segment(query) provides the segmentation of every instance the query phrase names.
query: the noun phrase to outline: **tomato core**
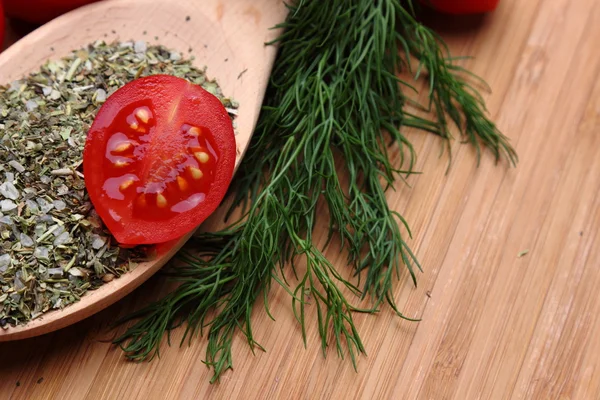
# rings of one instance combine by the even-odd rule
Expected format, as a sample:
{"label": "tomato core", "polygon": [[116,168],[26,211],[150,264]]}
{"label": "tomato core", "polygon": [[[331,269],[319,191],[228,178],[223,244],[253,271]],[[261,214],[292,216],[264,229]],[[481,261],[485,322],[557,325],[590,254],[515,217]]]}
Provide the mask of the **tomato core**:
{"label": "tomato core", "polygon": [[[115,201],[115,213],[128,206],[126,198],[134,198],[133,213],[138,216],[156,220],[168,219],[176,214],[189,210],[201,203],[210,189],[214,176],[214,170],[219,157],[208,128],[200,127],[185,123],[178,127],[169,127],[178,130],[177,136],[156,135],[157,126],[151,107],[147,105],[134,105],[126,108],[117,117],[109,129],[113,133],[108,139],[105,153],[104,168],[107,172],[103,187],[107,195]],[[172,148],[173,154],[164,154],[167,147]]]}

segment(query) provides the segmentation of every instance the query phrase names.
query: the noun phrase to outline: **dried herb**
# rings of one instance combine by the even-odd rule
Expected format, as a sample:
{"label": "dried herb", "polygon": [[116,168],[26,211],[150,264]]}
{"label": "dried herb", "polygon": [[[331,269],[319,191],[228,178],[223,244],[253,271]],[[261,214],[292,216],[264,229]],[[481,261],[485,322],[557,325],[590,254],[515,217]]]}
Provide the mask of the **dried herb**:
{"label": "dried herb", "polygon": [[158,46],[148,46],[144,41],[109,44],[99,41],[58,60],[50,61],[25,78],[0,88],[0,322],[2,328],[25,323],[50,310],[62,308],[80,299],[85,293],[119,277],[147,257],[149,248],[124,249],[120,247],[103,225],[89,200],[83,179],[82,154],[87,132],[99,107],[118,88],[137,77],[154,74],[166,74],[178,76],[200,85],[219,97],[234,116],[237,105],[232,100],[224,97],[215,81],[207,79],[205,71],[193,67],[191,59],[183,59],[181,54]]}

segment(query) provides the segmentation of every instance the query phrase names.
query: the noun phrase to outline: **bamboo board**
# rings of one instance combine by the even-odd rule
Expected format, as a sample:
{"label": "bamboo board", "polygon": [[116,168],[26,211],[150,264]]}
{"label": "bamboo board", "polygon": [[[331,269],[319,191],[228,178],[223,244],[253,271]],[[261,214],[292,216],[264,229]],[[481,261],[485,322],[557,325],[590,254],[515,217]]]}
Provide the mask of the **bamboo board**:
{"label": "bamboo board", "polygon": [[[455,143],[452,168],[446,176],[447,156],[439,157],[440,139],[419,132],[410,133],[420,158],[417,168],[425,173],[410,178],[411,188],[401,186],[389,196],[390,203],[407,218],[416,236],[410,243],[425,268],[415,289],[404,275],[396,293],[399,306],[409,317],[423,318],[419,323],[401,321],[385,308],[378,316],[357,315],[357,322],[369,356],[359,358],[356,373],[348,359],[341,361],[332,347],[323,358],[314,318],[310,319],[306,350],[290,309],[290,298],[279,288],[273,288],[271,306],[276,322],[271,321],[258,305],[254,317],[254,335],[268,352],[252,355],[243,340],[237,340],[234,349],[234,371],[226,373],[219,384],[209,385],[210,372],[202,363],[206,344],[201,339],[179,349],[180,330],[173,338],[174,347],[163,346],[160,359],[140,364],[125,362],[120,351],[102,340],[108,337],[103,328],[114,319],[150,299],[161,287],[161,279],[154,277],[128,297],[88,320],[47,336],[0,345],[0,399],[143,399],[258,398],[473,399],[600,399],[600,195],[600,4],[595,0],[503,0],[497,12],[482,20],[431,20],[457,55],[474,55],[465,65],[484,77],[494,91],[487,97],[490,113],[517,148],[521,161],[515,170],[495,165],[488,153],[477,168],[473,149]],[[335,248],[327,254],[341,269],[345,263]]]}

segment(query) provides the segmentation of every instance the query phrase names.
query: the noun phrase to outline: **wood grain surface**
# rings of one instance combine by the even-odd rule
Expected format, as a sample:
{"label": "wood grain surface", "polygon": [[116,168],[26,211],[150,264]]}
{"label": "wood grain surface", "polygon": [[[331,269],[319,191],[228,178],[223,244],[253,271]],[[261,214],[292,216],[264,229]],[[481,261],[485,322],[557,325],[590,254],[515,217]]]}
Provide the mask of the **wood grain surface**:
{"label": "wood grain surface", "polygon": [[[418,169],[425,173],[409,178],[410,188],[401,184],[389,197],[390,204],[407,218],[415,234],[411,244],[424,267],[416,289],[404,275],[395,292],[400,309],[411,317],[423,318],[419,323],[402,321],[385,308],[377,315],[356,315],[368,355],[360,358],[355,372],[348,359],[342,361],[332,348],[322,357],[315,319],[309,317],[307,348],[303,347],[299,327],[292,315],[289,296],[275,285],[270,296],[275,323],[266,316],[260,303],[254,310],[254,337],[268,350],[253,355],[240,337],[234,345],[234,371],[227,372],[219,384],[209,385],[210,372],[202,362],[206,344],[201,338],[179,348],[180,331],[175,332],[171,346],[163,345],[160,359],[138,364],[125,361],[120,351],[105,341],[115,334],[105,328],[115,318],[153,299],[164,286],[164,280],[157,275],[128,297],[91,318],[60,331],[37,338],[0,345],[0,398],[15,399],[324,399],[353,398],[376,399],[600,399],[600,136],[600,3],[596,0],[502,0],[498,11],[488,17],[459,19],[431,17],[427,20],[447,40],[455,54],[476,56],[464,64],[485,78],[494,90],[487,98],[491,115],[514,143],[521,159],[517,169],[495,164],[488,152],[477,169],[474,150],[455,142],[452,168],[446,176],[447,154],[439,157],[440,139],[417,131],[409,134],[420,156]],[[344,271],[344,257],[333,247],[326,254]]]}

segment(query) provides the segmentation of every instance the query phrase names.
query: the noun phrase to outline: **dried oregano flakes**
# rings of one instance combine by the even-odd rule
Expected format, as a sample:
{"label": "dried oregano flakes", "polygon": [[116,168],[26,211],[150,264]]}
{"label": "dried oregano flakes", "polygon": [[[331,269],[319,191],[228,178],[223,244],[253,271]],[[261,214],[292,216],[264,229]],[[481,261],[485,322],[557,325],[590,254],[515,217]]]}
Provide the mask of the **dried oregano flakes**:
{"label": "dried oregano flakes", "polygon": [[85,293],[115,279],[133,268],[146,257],[148,248],[126,249],[119,247],[96,213],[89,199],[83,179],[82,154],[87,132],[99,107],[115,91],[129,81],[146,75],[165,74],[181,77],[201,86],[218,97],[233,117],[237,111],[237,104],[223,95],[216,81],[208,79],[204,70],[192,66],[193,59],[184,59],[180,53],[158,46],[151,46],[142,41],[115,43],[98,41],[61,59],[48,61],[37,71],[0,89],[0,328],[23,324],[53,309],[60,309],[80,299]]}

